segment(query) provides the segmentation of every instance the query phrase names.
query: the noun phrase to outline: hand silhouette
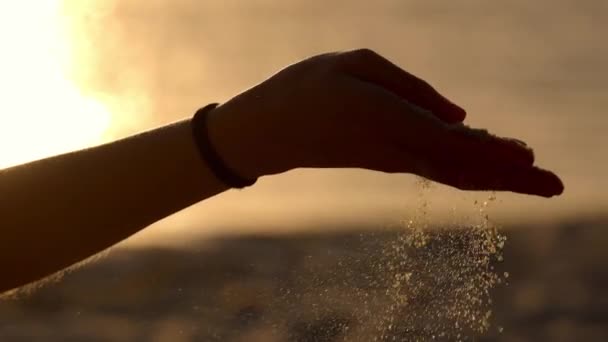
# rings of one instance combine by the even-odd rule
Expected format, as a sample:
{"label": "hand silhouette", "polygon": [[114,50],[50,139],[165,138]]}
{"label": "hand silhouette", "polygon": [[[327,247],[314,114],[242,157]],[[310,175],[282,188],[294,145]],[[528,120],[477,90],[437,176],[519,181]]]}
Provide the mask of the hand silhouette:
{"label": "hand silhouette", "polygon": [[562,181],[554,174],[534,166],[534,156],[532,150],[519,140],[497,137],[483,130],[469,128],[462,123],[466,115],[465,111],[449,101],[426,82],[410,74],[371,50],[363,49],[342,53],[333,53],[316,56],[287,67],[260,84],[235,97],[213,111],[209,117],[210,137],[228,165],[242,176],[251,178],[284,172],[298,167],[331,168],[354,167],[393,173],[411,173],[464,190],[500,190],[551,197],[563,193]]}

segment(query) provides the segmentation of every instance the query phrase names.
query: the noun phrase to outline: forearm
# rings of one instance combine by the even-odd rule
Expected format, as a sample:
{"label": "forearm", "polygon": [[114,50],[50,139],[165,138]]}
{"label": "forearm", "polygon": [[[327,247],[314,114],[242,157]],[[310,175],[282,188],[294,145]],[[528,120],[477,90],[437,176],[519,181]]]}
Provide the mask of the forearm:
{"label": "forearm", "polygon": [[[533,151],[524,144],[461,125],[466,112],[442,96],[426,82],[412,75],[370,50],[363,49],[350,52],[319,55],[290,66],[213,110],[207,118],[208,137],[227,168],[245,179],[255,179],[301,167],[328,168],[361,168],[391,173],[412,173],[464,190],[500,190],[551,197],[563,193],[563,183],[554,173],[535,167]],[[95,148],[46,159],[0,172],[0,292],[33,281],[95,254],[151,224],[199,201],[226,190],[200,159],[191,132],[190,121],[184,122]]]}
{"label": "forearm", "polygon": [[200,159],[191,135],[190,120],[178,123],[84,151],[79,151],[45,159],[0,171],[0,239],[2,246],[0,250],[0,292],[37,280],[101,251],[159,220],[204,199],[224,191],[226,187],[215,178]]}

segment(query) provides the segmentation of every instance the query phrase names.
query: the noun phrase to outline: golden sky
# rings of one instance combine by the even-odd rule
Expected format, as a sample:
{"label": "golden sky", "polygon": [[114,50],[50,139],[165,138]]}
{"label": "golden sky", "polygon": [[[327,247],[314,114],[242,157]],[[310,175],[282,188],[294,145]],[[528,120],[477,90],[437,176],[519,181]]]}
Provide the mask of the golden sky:
{"label": "golden sky", "polygon": [[103,104],[82,94],[77,85],[68,77],[71,60],[69,40],[64,28],[64,21],[60,0],[20,0],[18,1],[0,1],[0,168],[83,147],[100,142],[110,123],[110,114]]}
{"label": "golden sky", "polygon": [[[475,0],[440,2],[417,0],[282,1],[278,0],[24,0],[0,2],[0,167],[10,165],[95,144],[189,116],[199,107],[210,102],[222,102],[260,81],[287,64],[321,52],[369,46],[430,83],[469,111],[468,124],[525,140],[535,149],[540,163],[562,175],[567,191],[559,198],[548,200],[509,194],[498,194],[497,217],[519,220],[557,218],[605,212],[608,201],[607,114],[608,69],[604,66],[608,53],[602,32],[608,32],[608,3],[604,1],[550,0],[535,1],[517,0],[504,3]],[[372,223],[402,218],[420,199],[415,177],[404,175],[386,175],[358,170],[300,170],[264,180],[248,191],[223,194],[170,220],[170,227],[201,225],[205,229],[242,225],[272,227],[287,230],[299,225]],[[454,209],[472,210],[475,195],[439,187],[426,195],[433,208],[444,214]]]}

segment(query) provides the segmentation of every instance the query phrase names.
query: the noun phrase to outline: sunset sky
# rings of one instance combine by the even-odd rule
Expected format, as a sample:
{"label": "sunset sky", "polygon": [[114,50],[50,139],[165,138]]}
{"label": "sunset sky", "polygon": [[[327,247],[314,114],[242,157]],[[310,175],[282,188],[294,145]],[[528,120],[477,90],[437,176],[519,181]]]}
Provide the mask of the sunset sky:
{"label": "sunset sky", "polygon": [[[475,0],[457,2],[399,1],[260,1],[25,0],[0,2],[0,167],[4,167],[96,144],[189,116],[196,108],[209,102],[224,101],[289,64],[316,53],[360,47],[371,47],[412,72],[424,78],[469,111],[468,123],[527,141],[536,151],[539,163],[561,174],[567,189],[561,198],[547,200],[501,193],[494,209],[501,220],[552,219],[603,212],[607,209],[608,167],[606,155],[608,120],[604,110],[608,105],[608,72],[604,66],[608,51],[601,34],[608,31],[608,8],[603,2],[554,1],[550,12],[534,2],[520,0],[501,4]],[[175,227],[219,230],[226,226],[264,226],[278,229],[329,222],[351,225],[360,222],[392,222],[405,216],[421,199],[415,176],[387,175],[358,170],[300,170],[261,181],[258,186],[238,194],[226,193],[168,220],[164,231],[172,232]],[[438,213],[475,211],[474,199],[486,197],[438,187],[425,195]]]}
{"label": "sunset sky", "polygon": [[83,96],[78,85],[67,76],[71,62],[69,37],[64,30],[64,26],[60,0],[28,0],[24,1],[0,1],[0,39],[2,50],[0,57],[0,168],[99,143],[110,124],[111,119],[110,114],[102,103],[94,99]]}

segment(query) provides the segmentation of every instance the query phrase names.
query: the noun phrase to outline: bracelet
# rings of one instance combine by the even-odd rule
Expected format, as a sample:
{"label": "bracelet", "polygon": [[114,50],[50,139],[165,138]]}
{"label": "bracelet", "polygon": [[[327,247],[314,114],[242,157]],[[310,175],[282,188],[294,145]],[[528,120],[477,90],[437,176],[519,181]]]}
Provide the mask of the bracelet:
{"label": "bracelet", "polygon": [[219,155],[209,139],[207,124],[207,118],[209,113],[219,105],[218,103],[212,103],[198,110],[194,115],[191,123],[194,140],[202,160],[206,162],[212,172],[220,181],[232,188],[242,188],[253,185],[258,179],[246,179],[241,177],[228,167]]}

